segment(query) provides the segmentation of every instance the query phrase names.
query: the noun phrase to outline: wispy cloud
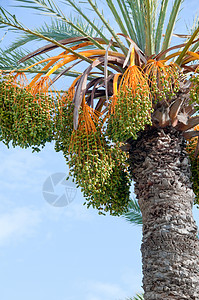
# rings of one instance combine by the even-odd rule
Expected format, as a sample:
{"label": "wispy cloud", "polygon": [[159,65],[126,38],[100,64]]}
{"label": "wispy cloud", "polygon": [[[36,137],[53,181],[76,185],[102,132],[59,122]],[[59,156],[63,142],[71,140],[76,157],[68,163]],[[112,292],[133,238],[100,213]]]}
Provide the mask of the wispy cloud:
{"label": "wispy cloud", "polygon": [[133,296],[137,293],[142,291],[141,285],[142,277],[142,276],[138,269],[137,275],[134,269],[130,268],[127,268],[117,275],[119,275],[118,280],[117,282],[97,281],[92,280],[82,281],[80,286],[79,284],[78,287],[81,291],[81,292],[84,296],[83,300],[102,300],[106,299],[113,300],[123,300]]}
{"label": "wispy cloud", "polygon": [[16,242],[17,240],[21,240],[22,238],[31,236],[34,232],[35,228],[38,226],[41,221],[40,214],[39,212],[26,207],[21,207],[23,208],[17,208],[8,213],[1,214],[0,217],[0,246],[2,246],[6,245],[11,242]]}

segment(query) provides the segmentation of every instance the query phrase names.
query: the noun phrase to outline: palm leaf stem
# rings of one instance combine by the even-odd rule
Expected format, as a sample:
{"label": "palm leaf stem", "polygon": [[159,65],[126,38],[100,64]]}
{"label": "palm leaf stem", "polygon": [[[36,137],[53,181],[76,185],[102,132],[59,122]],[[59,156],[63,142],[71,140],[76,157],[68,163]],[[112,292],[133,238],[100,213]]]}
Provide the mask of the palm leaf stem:
{"label": "palm leaf stem", "polygon": [[30,6],[22,6],[20,7],[31,8],[41,10],[46,12],[47,15],[54,15],[56,18],[65,22],[76,30],[82,35],[87,37],[90,41],[92,41],[94,45],[95,45],[100,49],[104,49],[104,47],[87,34],[85,34],[84,30],[83,30],[78,26],[73,23],[73,22],[66,18],[61,9],[55,4],[53,0],[47,0],[49,7],[46,3],[45,0],[22,0],[15,0],[17,1],[29,3],[35,3],[40,5],[40,7]]}
{"label": "palm leaf stem", "polygon": [[198,27],[194,32],[191,37],[186,44],[184,48],[179,56],[176,61],[177,64],[180,65],[183,59],[191,45],[193,44],[194,40],[198,34],[199,32],[199,25]]}
{"label": "palm leaf stem", "polygon": [[128,210],[125,214],[124,212],[123,218],[124,216],[126,220],[135,225],[142,225],[142,216],[140,208],[137,200],[135,199],[131,199],[130,203],[129,204]]}
{"label": "palm leaf stem", "polygon": [[[98,27],[85,15],[82,11],[74,2],[75,1],[68,0],[64,0],[66,1],[80,14],[92,27],[101,37],[105,42],[107,44],[109,44],[109,41]],[[115,52],[116,50],[113,45],[112,48]]]}
{"label": "palm leaf stem", "polygon": [[141,51],[145,51],[145,23],[143,17],[143,13],[141,12],[139,4],[137,0],[132,1],[128,0],[129,5],[131,9],[131,13],[134,21],[136,33],[137,33],[137,39],[139,42],[138,46],[143,50]]}
{"label": "palm leaf stem", "polygon": [[151,19],[150,0],[147,0],[146,3],[146,54],[147,56],[151,56],[152,52],[152,28],[151,28],[152,26],[151,21],[152,21]]}
{"label": "palm leaf stem", "polygon": [[106,21],[104,17],[100,12],[98,9],[96,4],[94,4],[92,0],[88,0],[88,1],[90,5],[106,27],[109,31],[113,37],[114,37],[123,53],[126,55],[127,55],[127,50],[125,46],[120,39],[113,29],[111,27],[107,21]]}
{"label": "palm leaf stem", "polygon": [[199,47],[199,42],[197,42],[190,50],[193,52],[195,52]]}
{"label": "palm leaf stem", "polygon": [[[33,69],[29,70],[17,69],[5,69],[7,68],[0,70],[3,74],[8,74],[12,72],[21,73],[31,73],[29,74],[34,73],[32,74],[38,73],[45,74],[49,71],[47,70],[43,70]],[[70,71],[68,72],[62,75],[65,75],[63,76],[77,77],[83,73],[80,72],[74,71]],[[90,81],[90,79],[97,78],[97,76],[93,75],[88,77],[89,79]],[[60,71],[55,71],[54,74],[60,74]]]}
{"label": "palm leaf stem", "polygon": [[[85,61],[89,62],[87,63],[92,63],[92,61],[86,57],[83,56],[74,51],[69,47],[67,47],[55,40],[45,36],[37,32],[36,32],[24,27],[22,24],[17,21],[15,17],[11,15],[11,14],[4,9],[4,10],[0,7],[0,10],[6,18],[6,20],[4,20],[0,15],[0,24],[2,24],[5,26],[0,26],[0,28],[5,27],[11,27],[19,30],[25,32],[32,34],[36,36],[54,44],[59,47],[64,49]],[[6,11],[12,18],[13,18],[16,23],[15,24],[11,22],[5,13]],[[5,12],[3,11],[5,10]]]}
{"label": "palm leaf stem", "polygon": [[160,12],[158,20],[158,23],[156,31],[155,40],[155,52],[156,54],[159,53],[160,50],[160,46],[162,37],[163,28],[165,20],[167,8],[168,6],[168,0],[162,0],[161,5]]}
{"label": "palm leaf stem", "polygon": [[163,42],[162,47],[162,51],[166,50],[169,46],[173,33],[174,27],[175,26],[177,17],[179,13],[180,7],[183,1],[184,0],[175,0],[173,4],[172,10],[170,16],[166,30],[166,31]]}
{"label": "palm leaf stem", "polygon": [[106,0],[107,3],[113,14],[115,19],[121,30],[125,35],[128,35],[128,33],[126,29],[123,24],[123,22],[120,17],[119,14],[118,14],[114,4],[113,4],[112,0]]}
{"label": "palm leaf stem", "polygon": [[130,36],[132,40],[134,40],[135,43],[137,43],[137,39],[133,24],[130,18],[129,13],[127,9],[127,8],[126,4],[124,0],[117,0],[117,2],[119,6],[123,16],[125,22],[128,29],[129,36]]}

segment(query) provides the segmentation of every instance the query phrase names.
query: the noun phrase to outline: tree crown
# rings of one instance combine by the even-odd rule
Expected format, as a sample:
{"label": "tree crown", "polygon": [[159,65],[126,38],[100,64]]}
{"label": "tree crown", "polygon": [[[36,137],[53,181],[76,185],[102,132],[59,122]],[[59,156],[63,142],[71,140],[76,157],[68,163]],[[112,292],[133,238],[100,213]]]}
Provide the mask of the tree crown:
{"label": "tree crown", "polygon": [[[87,0],[91,12],[97,16],[99,25],[89,18],[81,6],[70,0],[65,0],[79,15],[81,19],[70,20],[52,0],[16,0],[54,17],[52,23],[41,28],[32,30],[24,26],[12,15],[4,9],[0,7],[0,28],[11,28],[25,34],[5,50],[1,50],[0,105],[0,115],[1,139],[8,147],[11,141],[13,146],[30,147],[36,152],[48,142],[55,140],[55,151],[62,151],[69,165],[71,173],[82,190],[89,206],[96,207],[100,213],[109,211],[112,215],[119,215],[128,208],[131,177],[128,166],[128,138],[136,139],[140,131],[153,127],[162,127],[171,126],[182,132],[186,140],[192,163],[194,188],[198,196],[198,144],[197,140],[199,119],[197,115],[199,98],[199,84],[198,67],[199,51],[198,24],[193,29],[191,35],[184,36],[176,35],[186,39],[183,43],[170,47],[176,21],[182,2],[181,0],[175,0],[167,24],[166,15],[169,1],[140,0],[105,0],[120,31],[116,32],[93,1]],[[49,42],[50,43],[32,52],[25,53],[22,46],[35,39]],[[65,76],[76,77],[68,90],[59,91],[54,87],[57,81]],[[80,74],[76,68],[81,62],[88,64]],[[50,57],[48,53],[56,49],[61,51]],[[24,73],[33,73],[34,77],[28,80]]]}

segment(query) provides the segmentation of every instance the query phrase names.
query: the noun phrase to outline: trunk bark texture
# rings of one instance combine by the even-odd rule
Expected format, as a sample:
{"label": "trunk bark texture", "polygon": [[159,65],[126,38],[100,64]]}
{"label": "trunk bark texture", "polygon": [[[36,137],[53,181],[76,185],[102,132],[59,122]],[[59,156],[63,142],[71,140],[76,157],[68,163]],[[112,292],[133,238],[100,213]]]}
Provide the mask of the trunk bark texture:
{"label": "trunk bark texture", "polygon": [[131,147],[130,156],[131,171],[135,182],[135,192],[137,195],[143,218],[143,237],[141,249],[142,253],[144,300],[184,300],[195,299],[199,300],[199,245],[197,235],[197,227],[192,215],[192,208],[194,196],[190,179],[191,174],[189,160],[185,148],[185,142],[182,134],[170,126],[162,129],[153,128],[140,134],[136,141],[130,140]]}

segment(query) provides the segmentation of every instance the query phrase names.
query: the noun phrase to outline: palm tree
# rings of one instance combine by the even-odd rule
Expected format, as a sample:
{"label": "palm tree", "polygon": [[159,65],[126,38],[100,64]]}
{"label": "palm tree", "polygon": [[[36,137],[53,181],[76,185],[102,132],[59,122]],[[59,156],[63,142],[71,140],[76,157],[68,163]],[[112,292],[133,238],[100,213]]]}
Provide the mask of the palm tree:
{"label": "palm tree", "polygon": [[[11,142],[22,147],[31,147],[37,151],[48,141],[56,140],[56,151],[62,151],[69,165],[71,174],[82,189],[88,206],[96,207],[101,214],[108,212],[113,215],[120,215],[127,211],[130,202],[129,191],[131,180],[135,181],[135,189],[142,215],[143,227],[142,255],[144,300],[163,299],[199,299],[198,244],[196,225],[192,215],[192,205],[198,203],[199,191],[198,184],[199,118],[197,114],[199,98],[199,83],[198,68],[199,52],[198,23],[187,36],[176,35],[186,41],[172,47],[170,45],[182,0],[175,0],[167,22],[166,17],[169,0],[105,0],[106,5],[119,29],[118,34],[105,18],[97,4],[91,0],[80,4],[71,0],[65,0],[83,20],[70,20],[52,0],[18,0],[26,6],[42,11],[57,20],[51,25],[64,28],[60,39],[58,31],[43,28],[32,30],[24,26],[17,19],[4,9],[0,8],[0,28],[10,28],[24,32],[24,36],[1,53],[0,112],[1,140],[7,145]],[[68,91],[58,91],[53,87],[57,80],[66,76],[76,77]],[[32,52],[25,53],[24,45],[33,39],[38,39],[50,43]],[[85,7],[98,19],[98,23],[94,22]],[[25,73],[36,73],[33,78],[25,79]],[[84,70],[79,72],[77,67],[82,61]],[[48,55],[54,49],[53,56]],[[69,36],[64,36],[65,30]]]}

